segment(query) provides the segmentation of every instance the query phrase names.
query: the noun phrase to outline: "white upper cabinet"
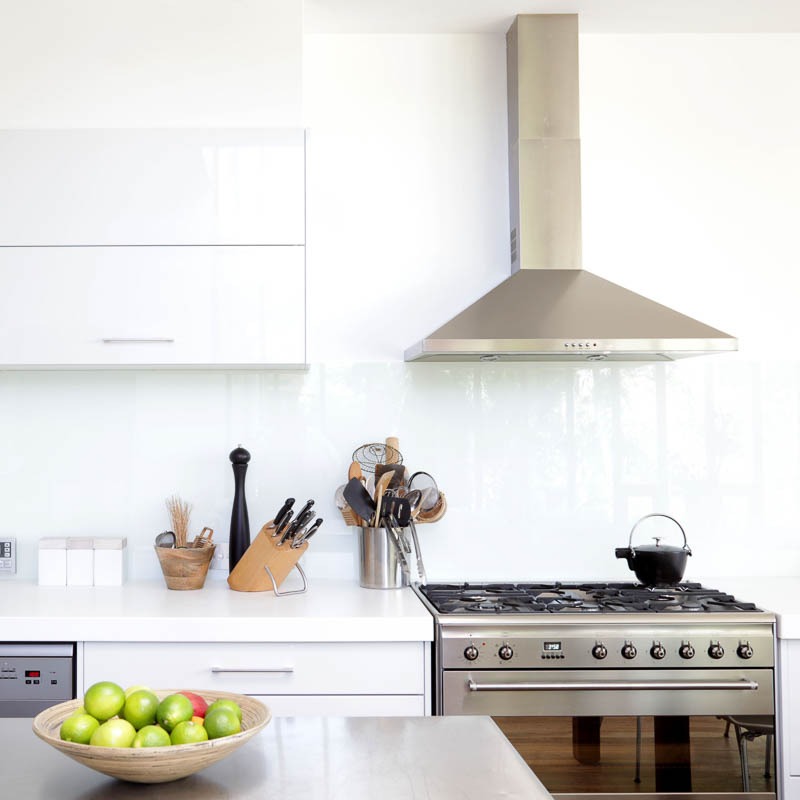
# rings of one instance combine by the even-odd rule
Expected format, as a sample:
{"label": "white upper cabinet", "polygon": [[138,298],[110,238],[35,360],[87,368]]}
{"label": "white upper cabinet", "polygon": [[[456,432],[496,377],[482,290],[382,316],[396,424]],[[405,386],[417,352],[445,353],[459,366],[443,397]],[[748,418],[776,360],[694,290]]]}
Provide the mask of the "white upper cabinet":
{"label": "white upper cabinet", "polygon": [[36,0],[32,2],[4,2],[0,32],[0,129],[66,129],[259,128],[302,127],[303,0],[114,0]]}
{"label": "white upper cabinet", "polygon": [[304,134],[301,129],[175,130],[25,130],[0,131],[0,246],[265,244],[296,245],[305,242],[305,161]]}
{"label": "white upper cabinet", "polygon": [[144,0],[134,3],[44,1],[18,5],[0,28],[0,71],[17,76],[0,87],[0,368],[135,367],[290,367],[305,366],[305,136],[302,126],[303,0]]}
{"label": "white upper cabinet", "polygon": [[9,368],[130,367],[302,367],[305,363],[305,248],[301,246],[194,246],[184,247],[142,246],[138,247],[90,247],[16,248],[0,247],[0,364]]}

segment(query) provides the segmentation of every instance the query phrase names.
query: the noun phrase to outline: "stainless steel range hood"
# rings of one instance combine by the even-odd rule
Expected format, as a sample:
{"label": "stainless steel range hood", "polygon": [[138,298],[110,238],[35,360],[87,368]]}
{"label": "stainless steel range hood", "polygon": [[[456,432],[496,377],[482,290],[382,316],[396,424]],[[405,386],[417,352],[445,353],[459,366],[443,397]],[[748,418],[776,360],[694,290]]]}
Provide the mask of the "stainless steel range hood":
{"label": "stainless steel range hood", "polygon": [[736,338],[581,269],[581,209],[578,73],[578,16],[557,15],[518,15],[507,35],[511,242],[511,276],[457,316],[405,352],[405,361],[571,361],[575,360],[666,361],[689,356],[737,350]]}

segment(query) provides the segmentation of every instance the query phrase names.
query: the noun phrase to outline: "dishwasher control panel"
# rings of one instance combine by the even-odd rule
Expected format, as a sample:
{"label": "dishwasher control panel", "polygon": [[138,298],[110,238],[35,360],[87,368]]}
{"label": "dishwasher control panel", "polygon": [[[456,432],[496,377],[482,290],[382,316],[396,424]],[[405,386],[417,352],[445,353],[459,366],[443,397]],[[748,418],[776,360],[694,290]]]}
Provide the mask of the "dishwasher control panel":
{"label": "dishwasher control panel", "polygon": [[0,644],[0,717],[32,716],[57,703],[72,699],[75,695],[74,643],[43,644],[21,644]]}
{"label": "dishwasher control panel", "polygon": [[16,538],[2,537],[0,540],[0,575],[9,574],[16,574]]}

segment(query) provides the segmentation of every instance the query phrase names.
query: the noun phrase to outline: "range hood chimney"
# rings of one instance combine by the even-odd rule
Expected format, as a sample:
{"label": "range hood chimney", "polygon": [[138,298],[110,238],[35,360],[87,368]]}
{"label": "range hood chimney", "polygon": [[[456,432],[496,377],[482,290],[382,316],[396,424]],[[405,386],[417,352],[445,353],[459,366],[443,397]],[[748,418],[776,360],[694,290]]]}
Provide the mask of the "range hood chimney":
{"label": "range hood chimney", "polygon": [[683,357],[737,350],[737,339],[582,269],[578,60],[578,16],[573,14],[518,15],[507,34],[510,195],[511,221],[511,276],[437,330],[405,352],[405,361],[668,361]]}

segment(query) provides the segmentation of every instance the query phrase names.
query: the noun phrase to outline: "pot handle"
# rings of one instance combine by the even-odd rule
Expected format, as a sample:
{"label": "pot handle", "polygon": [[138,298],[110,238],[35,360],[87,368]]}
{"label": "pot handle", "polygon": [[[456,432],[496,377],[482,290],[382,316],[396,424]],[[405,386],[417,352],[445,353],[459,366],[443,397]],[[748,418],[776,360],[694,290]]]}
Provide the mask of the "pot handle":
{"label": "pot handle", "polygon": [[662,517],[670,520],[676,524],[682,533],[684,540],[684,544],[683,548],[687,553],[691,555],[691,550],[688,544],[684,528],[681,525],[677,520],[670,516],[662,513],[651,513],[640,518],[634,525],[631,531],[629,539],[629,549],[631,549],[633,535],[638,525],[645,520],[652,517]]}

